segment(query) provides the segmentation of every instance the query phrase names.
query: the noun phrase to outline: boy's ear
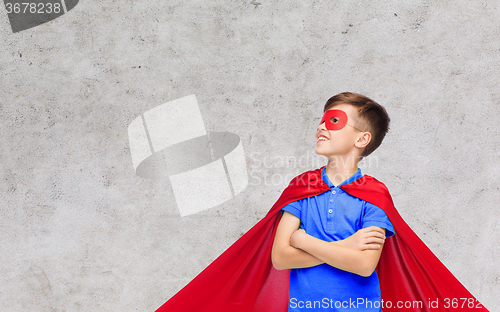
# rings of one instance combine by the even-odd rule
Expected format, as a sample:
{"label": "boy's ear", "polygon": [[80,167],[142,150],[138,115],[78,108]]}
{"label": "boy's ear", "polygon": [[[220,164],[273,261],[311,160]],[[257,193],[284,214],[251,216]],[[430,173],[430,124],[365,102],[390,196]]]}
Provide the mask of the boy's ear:
{"label": "boy's ear", "polygon": [[370,142],[372,137],[370,132],[361,132],[359,136],[357,141],[355,142],[355,146],[359,148],[363,148],[367,146]]}

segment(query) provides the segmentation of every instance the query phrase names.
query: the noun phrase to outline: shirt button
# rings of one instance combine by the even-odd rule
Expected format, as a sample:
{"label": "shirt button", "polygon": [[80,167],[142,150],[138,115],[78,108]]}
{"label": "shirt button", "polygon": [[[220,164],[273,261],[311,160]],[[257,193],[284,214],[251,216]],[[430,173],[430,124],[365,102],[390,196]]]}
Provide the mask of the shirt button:
{"label": "shirt button", "polygon": [[333,199],[330,199],[330,203],[333,203],[334,202]]}
{"label": "shirt button", "polygon": [[331,209],[329,209],[328,212],[331,213],[334,211]]}
{"label": "shirt button", "polygon": [[336,194],[336,191],[334,190],[330,191],[333,193],[331,194]]}

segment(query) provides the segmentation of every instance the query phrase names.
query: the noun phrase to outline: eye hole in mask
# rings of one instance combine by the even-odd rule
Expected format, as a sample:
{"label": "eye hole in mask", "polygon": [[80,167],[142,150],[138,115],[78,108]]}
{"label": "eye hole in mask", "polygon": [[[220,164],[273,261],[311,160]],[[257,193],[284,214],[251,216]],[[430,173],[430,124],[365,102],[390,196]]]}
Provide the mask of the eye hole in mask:
{"label": "eye hole in mask", "polygon": [[330,110],[326,112],[325,113],[320,123],[320,125],[325,122],[325,127],[329,130],[335,131],[336,130],[340,130],[345,127],[347,123],[348,117],[346,113],[344,111],[340,110]]}
{"label": "eye hole in mask", "polygon": [[330,121],[332,124],[336,124],[340,122],[340,119],[337,117],[332,117],[331,119],[330,117]]}

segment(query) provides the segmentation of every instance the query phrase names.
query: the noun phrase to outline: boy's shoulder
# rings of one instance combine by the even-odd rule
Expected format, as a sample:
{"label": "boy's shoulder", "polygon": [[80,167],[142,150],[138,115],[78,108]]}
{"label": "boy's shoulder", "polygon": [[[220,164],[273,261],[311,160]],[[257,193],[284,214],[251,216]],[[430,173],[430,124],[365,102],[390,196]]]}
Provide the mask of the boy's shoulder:
{"label": "boy's shoulder", "polygon": [[307,188],[309,189],[314,188],[318,188],[322,189],[328,187],[321,177],[321,171],[323,168],[322,166],[321,168],[307,171],[300,174],[291,180],[287,188]]}
{"label": "boy's shoulder", "polygon": [[374,190],[381,192],[388,193],[388,189],[386,185],[382,182],[372,176],[366,174],[364,175],[358,179],[348,184],[340,186],[342,188],[349,189],[354,187],[355,188],[365,188],[373,191]]}
{"label": "boy's shoulder", "polygon": [[375,178],[371,176],[367,175],[363,175],[361,178],[351,183],[339,187],[352,196],[359,198],[376,206],[382,209],[388,216],[392,223],[392,221],[394,216],[399,216],[389,191],[386,185]]}

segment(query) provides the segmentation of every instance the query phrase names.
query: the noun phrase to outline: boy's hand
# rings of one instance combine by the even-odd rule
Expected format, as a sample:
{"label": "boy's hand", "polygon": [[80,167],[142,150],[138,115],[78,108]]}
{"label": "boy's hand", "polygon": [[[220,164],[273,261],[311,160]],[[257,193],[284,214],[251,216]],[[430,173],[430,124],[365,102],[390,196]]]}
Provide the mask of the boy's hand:
{"label": "boy's hand", "polygon": [[381,248],[385,241],[385,229],[375,226],[371,226],[366,228],[361,229],[351,236],[343,240],[344,242],[344,246],[360,250],[377,250]]}
{"label": "boy's hand", "polygon": [[290,245],[295,248],[300,248],[299,246],[301,241],[305,234],[306,236],[307,234],[304,229],[299,228],[293,233],[290,239]]}

